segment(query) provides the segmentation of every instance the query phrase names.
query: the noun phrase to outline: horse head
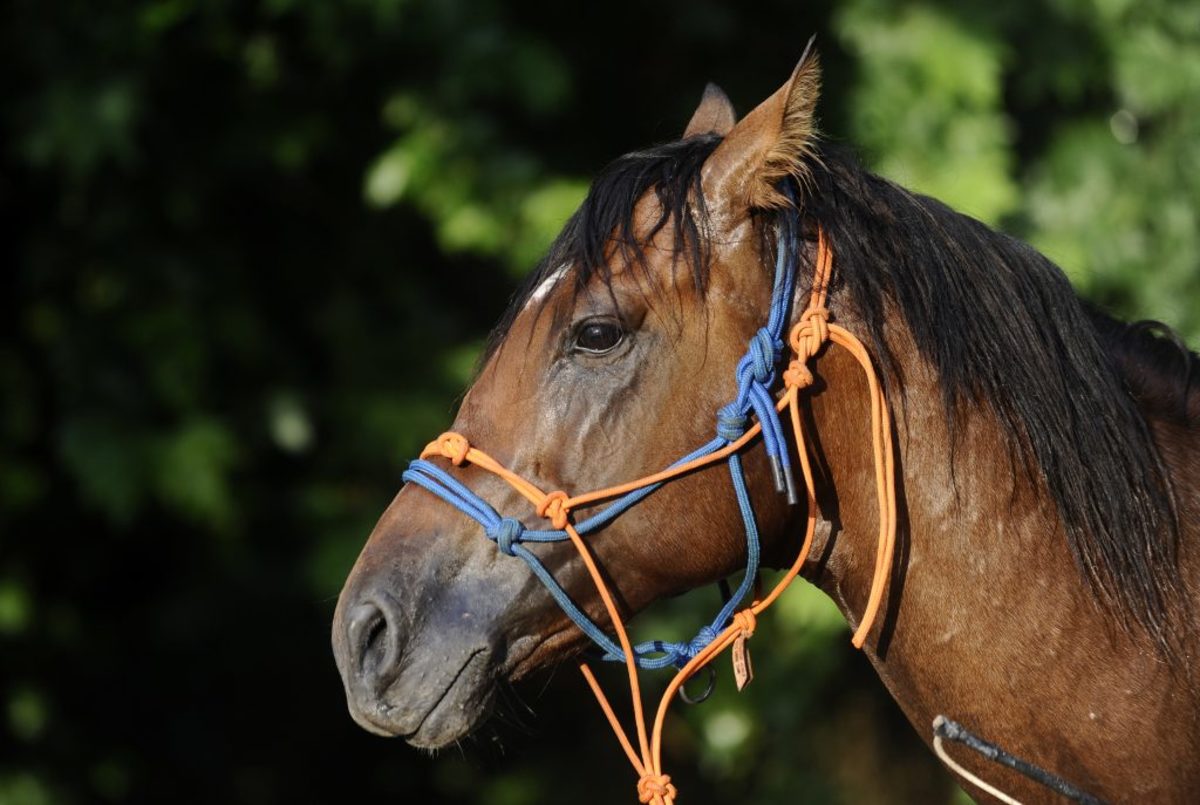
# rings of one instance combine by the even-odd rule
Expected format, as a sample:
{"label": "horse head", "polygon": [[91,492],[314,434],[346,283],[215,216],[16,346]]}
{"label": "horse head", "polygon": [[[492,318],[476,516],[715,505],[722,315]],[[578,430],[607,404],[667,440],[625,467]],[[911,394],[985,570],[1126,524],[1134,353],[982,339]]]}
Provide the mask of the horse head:
{"label": "horse head", "polygon": [[[445,473],[501,515],[487,528],[416,483],[404,485],[380,519],[344,585],[333,624],[333,643],[351,713],[364,728],[430,749],[465,736],[487,715],[499,681],[522,676],[581,650],[588,638],[530,566],[514,556],[513,537],[551,527],[526,497],[501,477],[462,460],[468,442],[539,489],[581,493],[649,475],[714,439],[715,413],[738,394],[737,366],[766,320],[773,298],[772,265],[782,244],[779,216],[796,212],[785,188],[802,177],[813,134],[820,71],[815,56],[807,53],[785,85],[738,123],[725,94],[710,85],[681,140],[620,158],[606,169],[499,326],[451,428],[465,440],[434,449],[428,473]],[[589,534],[586,541],[623,617],[657,600],[723,578],[748,563],[742,509],[722,468],[710,466],[665,484]],[[796,552],[796,521],[805,514],[776,491],[768,456],[757,442],[741,455],[748,497],[754,505],[765,564],[788,565]],[[525,542],[520,543],[587,618],[602,626],[610,620],[578,552],[565,542]],[[793,257],[804,266],[812,261],[814,233],[795,228]],[[747,417],[732,416],[716,438],[731,440],[745,430]],[[791,286],[781,309],[791,310]]]}
{"label": "horse head", "polygon": [[[352,715],[369,730],[433,749],[464,736],[486,716],[499,683],[561,660],[591,642],[628,666],[637,734],[633,742],[607,709],[635,769],[642,802],[670,803],[675,795],[659,759],[663,703],[649,740],[637,690],[637,667],[681,667],[667,693],[721,649],[737,646],[781,587],[751,600],[756,568],[791,565],[783,583],[802,570],[836,601],[887,688],[928,741],[936,715],[965,716],[1016,755],[1052,761],[1055,771],[1106,797],[1188,802],[1200,777],[1200,680],[1189,658],[1200,644],[1195,621],[1197,489],[1194,354],[1164,358],[1160,340],[1082,303],[1061,271],[1037,251],[939,203],[868,173],[845,151],[816,142],[813,121],[820,72],[808,54],[784,86],[738,123],[724,94],[710,87],[680,141],[627,155],[607,167],[498,327],[454,423],[404,472],[407,482],[382,517],[343,587],[332,638]],[[688,642],[631,644],[622,622],[655,601],[743,569],[747,573],[713,621]],[[977,773],[996,773],[1006,790],[1044,797],[1038,782],[1013,770],[984,770],[982,757],[952,768],[975,789],[989,791]],[[900,410],[891,421],[885,388]]]}

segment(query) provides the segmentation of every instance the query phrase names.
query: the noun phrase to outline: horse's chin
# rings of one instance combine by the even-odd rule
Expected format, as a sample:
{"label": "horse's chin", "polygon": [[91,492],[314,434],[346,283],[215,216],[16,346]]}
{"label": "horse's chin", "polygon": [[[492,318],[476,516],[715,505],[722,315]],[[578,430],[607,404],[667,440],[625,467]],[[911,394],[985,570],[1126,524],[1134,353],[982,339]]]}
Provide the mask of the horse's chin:
{"label": "horse's chin", "polygon": [[365,702],[352,696],[348,699],[350,713],[356,722],[369,732],[386,737],[400,737],[413,747],[425,750],[437,750],[464,738],[477,728],[489,715],[496,693],[495,670],[486,651],[472,654],[446,682],[430,679],[424,674],[402,675],[380,695]]}

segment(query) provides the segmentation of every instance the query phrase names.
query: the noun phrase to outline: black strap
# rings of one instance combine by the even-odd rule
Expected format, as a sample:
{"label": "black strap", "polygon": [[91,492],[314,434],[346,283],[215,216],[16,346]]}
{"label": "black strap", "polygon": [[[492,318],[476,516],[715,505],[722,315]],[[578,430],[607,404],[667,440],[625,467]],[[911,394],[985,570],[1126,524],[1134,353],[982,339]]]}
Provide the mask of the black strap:
{"label": "black strap", "polygon": [[939,714],[933,722],[934,733],[942,738],[960,743],[974,750],[990,760],[1003,764],[1042,785],[1071,800],[1088,805],[1105,805],[1103,801],[1083,791],[1060,777],[1024,760],[1011,755],[996,745],[980,738],[971,733],[960,724]]}

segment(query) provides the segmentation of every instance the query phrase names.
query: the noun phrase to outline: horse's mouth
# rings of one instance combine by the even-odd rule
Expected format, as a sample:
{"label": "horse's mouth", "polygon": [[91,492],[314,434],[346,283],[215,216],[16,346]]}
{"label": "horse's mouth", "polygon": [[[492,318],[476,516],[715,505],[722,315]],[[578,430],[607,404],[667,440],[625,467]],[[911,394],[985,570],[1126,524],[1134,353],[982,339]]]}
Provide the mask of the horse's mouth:
{"label": "horse's mouth", "polygon": [[407,681],[403,675],[374,701],[366,702],[350,700],[350,711],[355,721],[369,732],[386,737],[400,737],[414,747],[427,750],[440,749],[466,736],[488,716],[495,691],[495,684],[487,650],[481,647],[470,654],[445,685],[432,687]]}

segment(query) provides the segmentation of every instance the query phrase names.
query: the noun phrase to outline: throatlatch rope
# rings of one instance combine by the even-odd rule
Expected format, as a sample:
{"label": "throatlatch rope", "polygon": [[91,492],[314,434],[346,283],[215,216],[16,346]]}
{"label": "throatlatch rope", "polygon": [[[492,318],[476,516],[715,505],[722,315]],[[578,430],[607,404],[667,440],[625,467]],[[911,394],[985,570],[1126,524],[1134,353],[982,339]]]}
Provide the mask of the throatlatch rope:
{"label": "throatlatch rope", "polygon": [[[787,336],[794,357],[781,377],[784,392],[777,402],[772,392],[783,347],[782,333],[787,321],[799,252],[798,215],[787,216],[780,230],[770,310],[766,325],[755,334],[736,369],[737,397],[717,413],[717,435],[713,440],[659,472],[637,480],[577,496],[558,491],[547,493],[473,446],[459,433],[445,433],[429,444],[403,474],[404,480],[417,484],[479,523],[501,552],[523,559],[569,618],[604,651],[604,659],[626,664],[637,744],[636,750],[586,662],[580,668],[638,776],[637,792],[641,803],[673,805],[677,793],[661,763],[663,726],[671,701],[685,682],[727,648],[754,635],[756,619],[798,575],[808,555],[816,526],[815,486],[799,409],[799,393],[814,381],[808,365],[827,341],[840,345],[856,358],[867,379],[871,404],[871,427],[880,522],[875,566],[869,599],[851,643],[861,649],[879,610],[891,567],[896,527],[895,476],[890,413],[867,349],[852,333],[828,321],[827,296],[833,257],[823,233],[819,231],[811,300]],[[582,537],[608,523],[668,481],[722,460],[726,461],[745,528],[748,564],[743,580],[712,621],[688,642],[651,641],[633,646],[607,585]],[[778,487],[794,503],[796,498],[787,442],[780,415],[788,409],[809,505],[803,544],[792,566],[766,596],[738,609],[753,587],[760,559],[759,534],[739,454],[760,432]],[[616,634],[616,642],[582,611],[524,543],[555,542],[570,540],[586,567]],[[549,520],[552,530],[529,529],[516,518],[501,516],[493,507],[429,459],[442,456],[456,467],[466,462],[499,476],[532,504],[538,517]],[[648,733],[637,670],[672,666],[679,669],[666,688]],[[575,525],[570,518],[573,511],[605,501],[613,501],[605,509]]]}

